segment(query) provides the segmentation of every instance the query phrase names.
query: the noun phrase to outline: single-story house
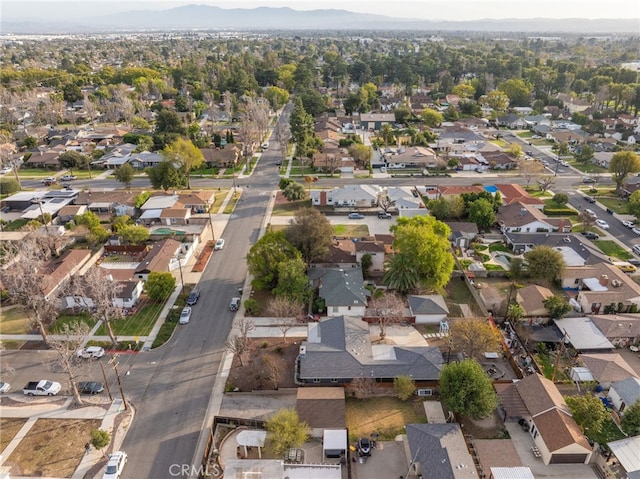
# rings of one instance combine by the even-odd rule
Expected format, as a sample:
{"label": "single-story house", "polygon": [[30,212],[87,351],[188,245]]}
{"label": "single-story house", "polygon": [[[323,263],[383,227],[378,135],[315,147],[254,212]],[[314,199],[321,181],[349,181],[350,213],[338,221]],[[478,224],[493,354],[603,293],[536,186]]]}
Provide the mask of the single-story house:
{"label": "single-story house", "polygon": [[395,113],[360,113],[360,125],[363,130],[378,131],[385,124],[389,124],[393,126],[396,122]]}
{"label": "single-story house", "polygon": [[143,281],[135,280],[134,281],[118,282],[118,291],[117,295],[113,300],[114,307],[121,308],[131,308],[136,305],[143,291]]}
{"label": "single-story house", "polygon": [[613,314],[611,315],[597,315],[590,318],[596,326],[616,347],[627,347],[631,345],[637,345],[640,340],[640,317],[636,314]]}
{"label": "single-story house", "polygon": [[364,316],[369,296],[371,294],[364,286],[364,280],[361,268],[326,268],[318,267],[308,269],[307,275],[313,288],[318,290],[319,297],[323,299],[325,303],[327,316],[338,316],[346,314],[360,316]]}
{"label": "single-story house", "polygon": [[472,222],[461,222],[445,221],[451,230],[451,234],[449,238],[450,242],[455,246],[461,248],[468,248],[473,240],[474,240],[479,233],[479,230],[477,224]]}
{"label": "single-story house", "polygon": [[169,272],[175,268],[174,263],[177,264],[178,259],[177,257],[183,245],[180,242],[170,239],[166,239],[156,243],[146,255],[135,270],[135,277],[146,281],[151,272]]}
{"label": "single-story house", "polygon": [[440,295],[409,295],[408,299],[410,314],[415,317],[415,322],[418,324],[439,324],[447,318],[449,311],[444,298]]}
{"label": "single-story house", "polygon": [[636,436],[630,437],[607,443],[607,445],[618,461],[623,471],[621,471],[621,477],[625,477],[629,479],[637,479],[640,475],[640,454],[637,452],[640,451],[640,436]]}
{"label": "single-story house", "polygon": [[550,218],[537,208],[530,205],[517,202],[499,208],[496,218],[502,232],[552,232],[556,231],[567,232],[571,229],[571,222],[562,218]]}
{"label": "single-story house", "polygon": [[598,354],[594,353],[592,354],[581,354],[580,358],[583,363],[589,370],[596,381],[605,389],[609,389],[612,384],[632,377],[637,377],[636,373],[634,370],[621,355],[614,353],[608,353]]}
{"label": "single-story house", "polygon": [[375,185],[346,185],[339,188],[334,188],[330,190],[311,190],[310,195],[313,206],[325,206],[361,208],[370,208],[375,207],[378,203],[378,199],[384,190],[379,186]]}
{"label": "single-story house", "polygon": [[640,379],[634,376],[618,381],[612,382],[608,392],[608,396],[616,410],[620,413],[624,413],[625,409],[640,400]]}
{"label": "single-story house", "polygon": [[553,321],[560,331],[564,333],[566,340],[578,351],[598,351],[603,352],[612,350],[614,346],[595,325],[589,317],[567,317],[569,318],[555,319]]}
{"label": "single-story house", "polygon": [[525,320],[529,320],[530,324],[547,322],[549,313],[544,305],[544,301],[555,295],[552,291],[545,287],[537,285],[529,285],[518,290],[516,294],[516,301],[525,310]]}

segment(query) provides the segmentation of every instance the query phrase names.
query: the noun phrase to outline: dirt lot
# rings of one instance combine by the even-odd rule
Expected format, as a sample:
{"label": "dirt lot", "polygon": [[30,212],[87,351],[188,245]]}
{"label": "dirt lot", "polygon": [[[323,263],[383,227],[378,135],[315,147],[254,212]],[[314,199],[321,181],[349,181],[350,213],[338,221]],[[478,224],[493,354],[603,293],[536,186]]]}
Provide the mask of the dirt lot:
{"label": "dirt lot", "polygon": [[239,357],[235,355],[227,384],[226,391],[236,390],[244,392],[259,390],[274,390],[280,388],[291,388],[296,387],[293,379],[294,375],[294,364],[299,351],[299,344],[295,344],[294,340],[288,339],[284,343],[283,338],[259,338],[251,341],[251,351],[247,355],[242,366]]}
{"label": "dirt lot", "polygon": [[1,454],[25,423],[27,419],[21,418],[4,418],[0,420],[0,454]]}
{"label": "dirt lot", "polygon": [[52,419],[38,419],[35,424],[13,452],[3,465],[11,467],[11,474],[17,476],[58,477],[71,477],[85,452],[84,445],[90,438],[90,431],[100,426],[100,420],[74,420]]}

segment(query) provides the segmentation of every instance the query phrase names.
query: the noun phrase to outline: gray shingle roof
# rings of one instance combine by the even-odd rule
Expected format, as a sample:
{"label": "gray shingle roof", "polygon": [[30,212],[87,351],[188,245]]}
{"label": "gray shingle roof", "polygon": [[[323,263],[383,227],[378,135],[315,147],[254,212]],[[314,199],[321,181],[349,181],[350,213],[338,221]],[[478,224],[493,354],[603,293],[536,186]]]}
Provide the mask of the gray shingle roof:
{"label": "gray shingle roof", "polygon": [[[405,427],[412,458],[420,464],[420,468],[425,477],[431,477],[441,479],[452,479],[456,477],[453,468],[459,466],[457,459],[459,455],[454,444],[452,444],[455,435],[462,435],[458,424],[410,424]],[[475,472],[472,460],[468,457],[470,464],[463,464],[472,471]],[[468,477],[478,477],[474,474]]]}
{"label": "gray shingle roof", "polygon": [[315,282],[319,289],[319,295],[324,299],[327,306],[366,306],[370,292],[364,288],[364,280],[361,268],[313,268],[308,273],[308,277]]}
{"label": "gray shingle roof", "polygon": [[409,306],[411,310],[412,314],[448,314],[449,311],[444,300],[441,295],[424,295],[420,296],[414,295],[410,295],[408,298]]}
{"label": "gray shingle roof", "polygon": [[621,381],[615,382],[611,384],[611,388],[615,390],[621,398],[628,406],[635,403],[640,397],[640,379],[634,377],[630,377]]}

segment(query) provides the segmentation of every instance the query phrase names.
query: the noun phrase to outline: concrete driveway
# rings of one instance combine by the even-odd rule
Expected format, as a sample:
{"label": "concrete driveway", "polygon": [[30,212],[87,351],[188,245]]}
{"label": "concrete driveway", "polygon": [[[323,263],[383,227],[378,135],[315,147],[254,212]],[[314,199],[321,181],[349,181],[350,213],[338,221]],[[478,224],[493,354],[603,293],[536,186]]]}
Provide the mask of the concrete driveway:
{"label": "concrete driveway", "polygon": [[405,476],[407,472],[408,464],[406,457],[405,450],[404,441],[401,440],[397,441],[378,441],[376,448],[372,450],[371,456],[363,462],[357,460],[352,465],[353,479],[395,479],[401,476]]}

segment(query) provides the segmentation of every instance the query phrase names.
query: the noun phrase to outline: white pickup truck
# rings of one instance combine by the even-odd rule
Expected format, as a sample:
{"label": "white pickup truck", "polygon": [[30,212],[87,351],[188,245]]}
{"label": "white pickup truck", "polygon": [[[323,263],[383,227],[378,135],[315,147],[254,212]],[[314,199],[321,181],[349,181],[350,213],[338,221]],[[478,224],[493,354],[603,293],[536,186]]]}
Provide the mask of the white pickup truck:
{"label": "white pickup truck", "polygon": [[60,383],[52,381],[46,380],[42,380],[38,381],[29,382],[23,389],[23,393],[26,395],[31,396],[41,395],[42,396],[53,396],[59,393],[61,389]]}

